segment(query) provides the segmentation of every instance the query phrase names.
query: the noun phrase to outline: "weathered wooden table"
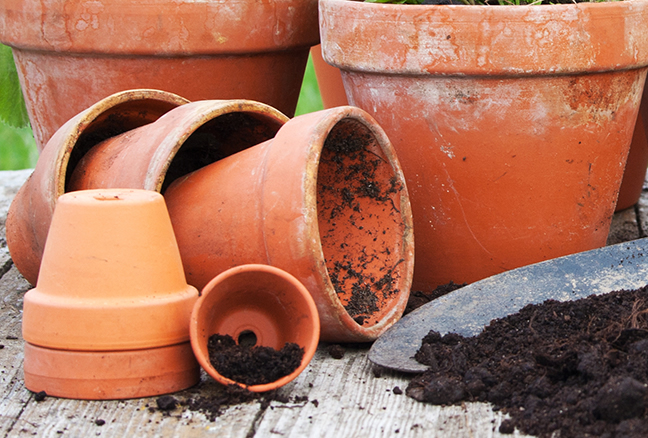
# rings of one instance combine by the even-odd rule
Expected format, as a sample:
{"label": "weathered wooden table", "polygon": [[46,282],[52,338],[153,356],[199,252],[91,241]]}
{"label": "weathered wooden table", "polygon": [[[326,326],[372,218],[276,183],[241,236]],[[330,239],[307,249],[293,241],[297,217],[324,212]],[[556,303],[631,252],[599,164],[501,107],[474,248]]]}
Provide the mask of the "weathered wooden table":
{"label": "weathered wooden table", "polygon": [[[21,334],[22,295],[31,287],[12,264],[4,237],[5,219],[11,200],[31,171],[0,171],[0,345],[0,432],[2,436],[147,437],[185,437],[202,436],[253,437],[300,437],[304,436],[357,437],[497,437],[502,415],[484,403],[469,403],[460,406],[440,407],[419,403],[393,389],[397,387],[404,391],[409,379],[407,375],[386,371],[375,373],[372,365],[367,359],[367,349],[348,349],[342,359],[334,359],[328,354],[326,345],[321,345],[309,366],[297,379],[280,390],[293,401],[297,396],[306,397],[306,401],[285,403],[273,402],[267,407],[258,402],[232,406],[212,422],[201,413],[179,409],[166,413],[156,409],[156,397],[121,401],[82,401],[47,397],[40,402],[23,386],[23,340]],[[648,193],[644,193],[638,206],[616,214],[608,243],[616,243],[646,236],[643,230],[648,230]],[[204,374],[201,392],[207,394],[220,388]],[[185,391],[175,395],[180,399],[189,393]]]}

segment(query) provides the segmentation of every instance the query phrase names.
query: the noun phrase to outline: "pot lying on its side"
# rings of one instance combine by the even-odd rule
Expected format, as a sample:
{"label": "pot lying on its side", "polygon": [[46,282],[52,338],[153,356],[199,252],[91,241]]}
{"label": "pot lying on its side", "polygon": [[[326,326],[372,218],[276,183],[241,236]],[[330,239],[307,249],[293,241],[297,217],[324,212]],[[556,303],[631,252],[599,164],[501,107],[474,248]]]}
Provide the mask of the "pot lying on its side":
{"label": "pot lying on its side", "polygon": [[67,185],[74,169],[83,155],[95,145],[106,139],[152,122],[170,110],[189,101],[177,95],[157,90],[140,89],[117,93],[97,102],[66,122],[55,134],[40,155],[33,173],[19,191],[13,201],[8,212],[6,224],[6,234],[7,244],[13,261],[19,271],[32,285],[36,284],[41,259],[50,223],[58,197],[69,191]]}
{"label": "pot lying on its side", "polygon": [[404,178],[391,144],[378,124],[362,110],[351,107],[340,107],[297,117],[286,123],[277,133],[275,138],[225,158],[178,179],[169,187],[165,194],[189,283],[200,289],[216,275],[235,266],[248,263],[267,264],[283,269],[297,278],[311,292],[319,311],[322,339],[329,341],[369,341],[375,339],[401,316],[409,295],[413,265],[413,235],[410,205]]}

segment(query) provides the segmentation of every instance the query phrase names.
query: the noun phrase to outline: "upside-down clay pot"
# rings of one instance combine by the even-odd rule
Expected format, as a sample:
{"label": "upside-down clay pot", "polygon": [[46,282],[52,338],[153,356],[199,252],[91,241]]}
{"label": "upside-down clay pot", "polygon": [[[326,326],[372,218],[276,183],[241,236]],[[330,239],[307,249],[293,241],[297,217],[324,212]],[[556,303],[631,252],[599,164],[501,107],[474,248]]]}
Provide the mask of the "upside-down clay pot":
{"label": "upside-down clay pot", "polygon": [[392,141],[406,176],[411,199],[417,243],[413,289],[427,291],[449,282],[468,283],[520,266],[602,246],[606,243],[637,115],[648,64],[648,1],[604,2],[527,6],[408,5],[382,4],[341,0],[319,0],[322,55],[328,63],[341,69],[349,103],[372,114]]}
{"label": "upside-down clay pot", "polygon": [[323,105],[325,109],[341,106],[346,106],[348,103],[340,70],[326,63],[322,57],[321,44],[311,48],[311,56]]}
{"label": "upside-down clay pot", "polygon": [[294,114],[310,47],[318,43],[317,0],[251,0],[203,1],[148,0],[144,3],[130,0],[104,0],[98,3],[81,0],[34,2],[23,0],[3,0],[0,4],[0,42],[12,47],[36,142],[40,150],[57,129],[73,116],[101,99],[116,92],[138,88],[153,88],[174,92],[191,100],[222,99],[248,99],[266,103],[289,115]]}
{"label": "upside-down clay pot", "polygon": [[329,341],[368,341],[374,339],[401,317],[409,295],[413,265],[413,232],[409,200],[403,175],[391,145],[381,128],[362,110],[351,107],[340,107],[297,117],[286,123],[273,139],[230,156],[178,179],[164,193],[180,249],[188,282],[200,289],[219,273],[242,264],[268,264],[284,270],[296,277],[311,293],[319,311],[322,339]]}
{"label": "upside-down clay pot", "polygon": [[25,294],[22,327],[25,342],[25,386],[32,391],[60,397],[87,399],[115,399],[141,397],[173,392],[193,385],[199,381],[199,367],[192,354],[189,333],[189,321],[193,307],[198,297],[198,291],[186,282],[176,241],[163,197],[152,191],[120,189],[73,192],[62,195],[57,204],[46,245],[37,286]]}
{"label": "upside-down clay pot", "polygon": [[[27,221],[21,215],[20,233],[13,233],[23,239],[35,234],[37,246],[27,245],[17,237],[14,246],[24,245],[31,258],[24,264],[16,266],[33,285],[36,278],[41,254],[35,250],[43,245],[56,195],[70,191],[103,188],[135,188],[161,192],[176,178],[230,154],[254,145],[273,137],[279,128],[288,118],[273,108],[257,102],[242,100],[226,101],[198,101],[174,108],[152,123],[107,139],[88,150],[74,143],[74,138],[61,142],[58,131],[42,154],[56,152],[76,157],[75,163],[66,165],[65,171],[51,172],[49,163],[44,163],[44,173],[40,167],[40,159],[32,178],[26,182],[28,199],[24,199],[19,192],[14,202],[18,208],[28,209],[32,198],[45,201],[49,208],[37,221],[27,215]],[[42,190],[43,181],[56,187],[56,192]]]}
{"label": "upside-down clay pot", "polygon": [[159,90],[139,89],[117,93],[95,103],[66,122],[51,139],[47,147],[41,152],[33,173],[18,192],[9,209],[6,224],[6,237],[9,250],[15,266],[32,285],[36,284],[41,258],[53,212],[58,198],[68,190],[67,186],[73,170],[85,153],[98,143],[110,137],[152,122],[168,111],[189,101],[179,96]]}
{"label": "upside-down clay pot", "polygon": [[[206,285],[194,307],[191,318],[190,333],[192,347],[198,361],[205,371],[217,381],[225,385],[237,384],[255,392],[263,392],[278,388],[293,380],[306,368],[316,351],[319,339],[320,325],[317,309],[313,300],[307,289],[293,276],[282,270],[271,266],[250,264],[234,267],[218,275]],[[242,337],[254,340],[253,345],[273,348],[278,351],[287,343],[297,344],[304,352],[301,363],[293,372],[273,382],[248,386],[225,377],[218,372],[210,361],[208,345],[209,337],[215,334],[229,335],[239,344]]]}

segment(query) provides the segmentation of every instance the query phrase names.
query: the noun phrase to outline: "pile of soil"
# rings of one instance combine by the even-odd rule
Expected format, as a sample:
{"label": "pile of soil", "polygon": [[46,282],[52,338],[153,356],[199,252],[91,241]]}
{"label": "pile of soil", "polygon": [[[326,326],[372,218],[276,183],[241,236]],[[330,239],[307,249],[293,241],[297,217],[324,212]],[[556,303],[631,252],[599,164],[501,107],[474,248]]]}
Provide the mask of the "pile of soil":
{"label": "pile of soil", "polygon": [[250,386],[274,382],[292,373],[300,366],[304,353],[304,349],[296,344],[287,342],[280,351],[270,347],[258,346],[246,346],[237,344],[232,337],[228,335],[215,334],[209,337],[208,348],[210,362],[219,374],[236,382]]}
{"label": "pile of soil", "polygon": [[569,302],[548,301],[539,305],[529,305],[514,315],[493,321],[477,336],[468,338],[452,333],[442,336],[432,330],[424,339],[415,359],[429,367],[428,371],[414,378],[407,387],[407,394],[417,400],[440,405],[456,404],[465,401],[489,402],[510,416],[500,427],[501,433],[512,433],[515,428],[527,434],[548,437],[558,430],[560,438],[589,436],[620,437],[648,437],[648,287],[634,291],[618,291]]}

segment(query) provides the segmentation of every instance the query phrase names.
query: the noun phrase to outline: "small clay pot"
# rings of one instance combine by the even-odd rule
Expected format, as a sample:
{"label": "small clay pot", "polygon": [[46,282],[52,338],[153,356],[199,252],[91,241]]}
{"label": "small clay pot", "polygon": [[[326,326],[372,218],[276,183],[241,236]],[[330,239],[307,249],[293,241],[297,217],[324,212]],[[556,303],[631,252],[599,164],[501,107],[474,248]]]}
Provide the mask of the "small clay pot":
{"label": "small clay pot", "polygon": [[[280,269],[266,265],[251,264],[234,267],[220,274],[206,285],[194,307],[191,317],[190,334],[194,354],[205,371],[216,380],[224,385],[237,384],[255,392],[263,392],[278,388],[291,381],[301,373],[309,363],[315,353],[319,339],[320,323],[316,306],[308,291],[295,277]],[[223,376],[214,368],[209,358],[208,343],[210,336],[215,334],[228,335],[239,343],[242,338],[253,339],[253,345],[271,347],[279,351],[286,343],[294,343],[304,349],[304,354],[300,365],[294,372],[271,383],[247,386]]]}
{"label": "small clay pot", "polygon": [[[25,386],[35,392],[44,391],[55,396],[91,399],[139,397],[170,392],[195,384],[198,380],[197,364],[187,357],[172,358],[169,363],[169,354],[186,355],[189,338],[189,318],[199,292],[186,282],[177,245],[163,197],[159,193],[141,190],[117,189],[73,192],[59,197],[45,248],[37,286],[24,295],[23,336],[27,344],[25,364]],[[166,373],[160,373],[159,364],[167,361]],[[114,357],[129,357],[120,366]],[[149,382],[140,388],[141,380]]]}
{"label": "small clay pot", "polygon": [[68,190],[66,186],[73,170],[85,153],[97,144],[106,139],[152,122],[168,111],[189,101],[177,95],[157,90],[141,89],[117,93],[99,101],[69,120],[56,132],[41,153],[33,173],[17,194],[9,209],[6,224],[6,240],[13,262],[21,273],[32,285],[36,284],[41,258],[53,212],[58,198]]}
{"label": "small clay pot", "polygon": [[223,159],[176,180],[164,193],[178,242],[188,282],[200,289],[215,276],[231,267],[251,263],[268,264],[290,272],[310,291],[318,308],[321,322],[322,339],[329,341],[372,341],[401,317],[409,295],[413,266],[413,235],[410,205],[404,178],[391,144],[378,124],[361,109],[346,106],[300,116],[286,123],[273,139]]}

